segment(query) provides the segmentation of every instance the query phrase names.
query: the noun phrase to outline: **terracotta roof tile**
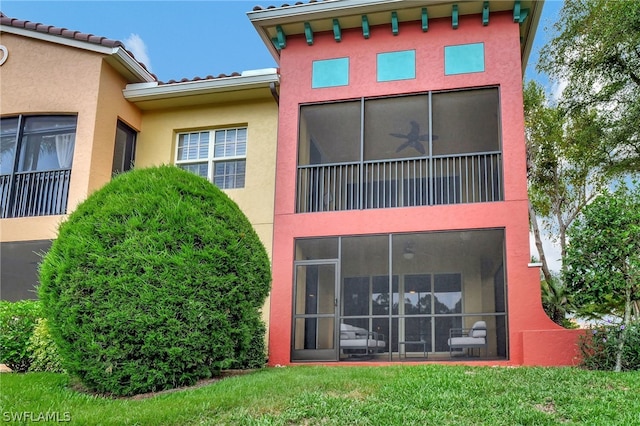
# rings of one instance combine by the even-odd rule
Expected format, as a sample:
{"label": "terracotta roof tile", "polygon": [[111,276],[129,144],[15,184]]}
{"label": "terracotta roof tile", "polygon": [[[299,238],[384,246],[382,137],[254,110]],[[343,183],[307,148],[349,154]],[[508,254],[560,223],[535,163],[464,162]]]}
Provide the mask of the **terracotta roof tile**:
{"label": "terracotta roof tile", "polygon": [[235,72],[229,74],[219,74],[218,76],[208,75],[205,77],[201,77],[197,76],[191,79],[185,78],[178,80],[171,79],[166,82],[160,81],[157,83],[160,85],[164,85],[180,83],[210,80],[241,76],[241,73]]}
{"label": "terracotta roof tile", "polygon": [[0,24],[39,32],[87,42],[108,47],[124,47],[123,43],[116,40],[112,40],[107,38],[70,30],[40,23],[29,21],[24,21],[19,19],[7,17],[4,13],[0,12]]}
{"label": "terracotta roof tile", "polygon": [[[268,5],[270,6],[263,7],[258,5],[253,8],[253,11],[268,10],[273,9],[284,8],[292,6],[292,5],[286,3],[285,3],[280,6]],[[308,0],[306,3],[302,1],[298,1],[293,4],[295,6],[301,5],[304,4],[309,4],[324,1],[330,1],[328,0]]]}
{"label": "terracotta roof tile", "polygon": [[[4,13],[0,12],[0,24],[53,35],[65,38],[86,42],[111,48],[120,47],[126,50],[129,55],[135,59],[135,57],[131,51],[127,50],[124,44],[120,41],[81,32],[30,21],[25,21],[14,18],[7,17]],[[192,79],[184,78],[180,80],[170,80],[166,82],[158,81],[159,85],[180,83],[194,81],[208,80],[241,76],[237,71],[230,74],[219,74],[218,76],[208,75],[204,77],[197,76]],[[139,62],[142,67],[149,71],[144,64]],[[152,74],[157,79],[156,76]]]}

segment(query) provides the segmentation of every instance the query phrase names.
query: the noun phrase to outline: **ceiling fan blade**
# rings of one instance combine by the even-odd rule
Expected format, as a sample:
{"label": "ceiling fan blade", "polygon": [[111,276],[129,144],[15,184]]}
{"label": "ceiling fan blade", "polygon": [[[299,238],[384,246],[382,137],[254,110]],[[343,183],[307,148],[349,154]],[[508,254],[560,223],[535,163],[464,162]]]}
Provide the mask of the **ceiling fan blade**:
{"label": "ceiling fan blade", "polygon": [[390,133],[389,135],[399,138],[406,138],[409,136],[402,134],[394,133]]}
{"label": "ceiling fan blade", "polygon": [[402,144],[397,148],[396,153],[400,152],[401,151],[409,146],[410,142],[406,141],[408,142],[406,142]]}

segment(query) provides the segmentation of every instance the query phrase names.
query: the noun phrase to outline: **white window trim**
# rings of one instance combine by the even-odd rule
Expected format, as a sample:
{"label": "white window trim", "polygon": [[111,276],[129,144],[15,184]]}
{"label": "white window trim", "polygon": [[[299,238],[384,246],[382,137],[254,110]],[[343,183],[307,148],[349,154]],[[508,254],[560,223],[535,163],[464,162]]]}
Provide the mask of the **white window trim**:
{"label": "white window trim", "polygon": [[[246,187],[246,165],[249,134],[248,126],[238,126],[232,127],[217,128],[205,130],[181,131],[176,133],[176,139],[174,155],[174,163],[178,166],[196,164],[207,164],[207,178],[210,183],[215,184],[215,179],[214,172],[216,163],[220,163],[243,160],[245,161],[245,185],[241,187],[225,188],[219,188],[223,190],[240,189]],[[245,150],[245,155],[240,155],[215,157],[215,134],[219,131],[239,130],[244,129],[246,133]],[[180,160],[178,158],[180,136],[193,133],[209,133],[209,142],[207,158],[203,158]]]}

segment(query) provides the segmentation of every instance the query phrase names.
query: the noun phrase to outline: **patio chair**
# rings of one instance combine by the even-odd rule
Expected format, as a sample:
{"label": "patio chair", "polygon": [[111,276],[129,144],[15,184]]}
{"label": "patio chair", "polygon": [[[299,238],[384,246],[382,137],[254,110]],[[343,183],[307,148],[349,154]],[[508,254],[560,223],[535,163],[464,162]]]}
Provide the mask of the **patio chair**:
{"label": "patio chair", "polygon": [[473,350],[477,348],[479,357],[481,348],[487,348],[487,338],[486,321],[476,321],[470,329],[458,328],[454,328],[450,329],[448,343],[450,350],[450,357],[453,357],[453,353],[454,349],[471,350],[471,355],[473,355]]}
{"label": "patio chair", "polygon": [[340,323],[340,347],[346,355],[370,355],[376,353],[382,352],[386,346],[383,334],[369,331],[363,328],[353,326],[345,323]]}

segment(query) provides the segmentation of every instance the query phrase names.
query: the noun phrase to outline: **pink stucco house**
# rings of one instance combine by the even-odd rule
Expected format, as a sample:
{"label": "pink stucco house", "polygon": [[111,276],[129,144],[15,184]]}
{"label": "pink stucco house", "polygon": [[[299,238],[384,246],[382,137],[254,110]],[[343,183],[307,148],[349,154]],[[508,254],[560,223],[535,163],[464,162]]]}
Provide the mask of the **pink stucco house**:
{"label": "pink stucco house", "polygon": [[577,333],[559,328],[548,319],[540,304],[539,267],[530,264],[522,87],[523,73],[543,3],[519,0],[506,2],[388,1],[342,0],[255,9],[247,14],[278,63],[281,79],[276,170],[273,258],[273,284],[270,313],[269,362],[274,365],[301,362],[367,362],[471,360],[504,365],[564,365],[575,363]]}

